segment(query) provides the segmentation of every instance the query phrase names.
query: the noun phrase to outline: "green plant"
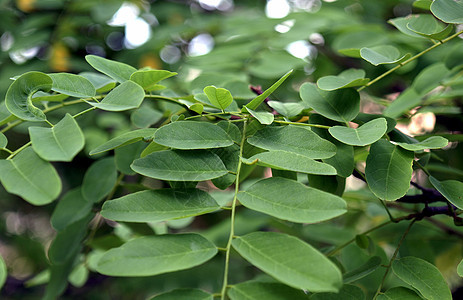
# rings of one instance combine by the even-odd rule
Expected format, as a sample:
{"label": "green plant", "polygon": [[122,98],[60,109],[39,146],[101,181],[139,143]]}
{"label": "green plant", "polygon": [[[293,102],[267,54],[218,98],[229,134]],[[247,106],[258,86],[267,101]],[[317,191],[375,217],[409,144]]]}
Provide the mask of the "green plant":
{"label": "green plant", "polygon": [[[431,45],[414,55],[404,54],[392,45],[365,44],[363,40],[354,41],[350,31],[337,41],[337,50],[347,56],[361,58],[376,66],[386,64],[394,66],[369,80],[362,69],[348,69],[336,76],[322,76],[316,83],[304,82],[299,89],[301,102],[268,101],[271,95],[291,77],[291,70],[263,91],[258,87],[251,87],[257,97],[235,97],[234,90],[243,94],[242,88],[207,85],[200,92],[179,96],[174,86],[167,88],[158,83],[175,76],[175,72],[147,68],[137,69],[126,64],[92,55],[86,56],[87,62],[100,73],[81,74],[28,72],[14,79],[0,108],[0,150],[8,154],[0,162],[0,180],[5,190],[37,206],[49,204],[59,197],[63,189],[56,162],[71,162],[85,146],[87,140],[78,122],[96,111],[118,112],[136,109],[130,117],[137,130],[113,134],[112,139],[91,149],[89,154],[98,158],[84,173],[81,185],[66,191],[54,209],[50,222],[58,232],[48,251],[49,267],[45,274],[47,285],[45,299],[58,298],[69,282],[84,282],[89,271],[116,277],[152,276],[201,266],[199,283],[187,284],[209,290],[180,289],[160,295],[154,299],[298,299],[363,298],[392,299],[451,299],[451,292],[442,275],[427,256],[418,254],[411,244],[403,246],[415,229],[415,240],[428,241],[449,232],[445,247],[437,249],[438,254],[455,249],[453,236],[460,237],[463,182],[443,177],[436,162],[444,160],[450,142],[462,141],[461,134],[444,133],[410,137],[396,128],[396,123],[408,120],[418,112],[431,111],[436,113],[452,111],[455,97],[461,100],[462,72],[461,54],[450,51],[444,62],[437,62],[423,68],[404,92],[392,102],[385,101],[382,94],[365,92],[375,83],[442,45],[450,45],[461,50],[460,32],[454,26],[462,23],[463,4],[452,0],[416,1],[415,4],[432,12],[394,19],[389,22],[405,35],[407,47],[413,48],[414,39]],[[9,149],[7,135],[18,126],[28,130],[30,140],[13,151]],[[352,175],[367,183],[367,188],[353,192],[346,191],[346,178]],[[361,99],[386,107],[381,114],[368,114],[361,111]],[[388,258],[379,244],[385,237],[395,245]],[[413,174],[424,174],[433,188],[425,187],[412,179]],[[462,177],[461,170],[453,169],[448,162],[446,172]],[[0,262],[0,283],[7,272]],[[156,109],[141,104],[145,102],[155,102]]]}

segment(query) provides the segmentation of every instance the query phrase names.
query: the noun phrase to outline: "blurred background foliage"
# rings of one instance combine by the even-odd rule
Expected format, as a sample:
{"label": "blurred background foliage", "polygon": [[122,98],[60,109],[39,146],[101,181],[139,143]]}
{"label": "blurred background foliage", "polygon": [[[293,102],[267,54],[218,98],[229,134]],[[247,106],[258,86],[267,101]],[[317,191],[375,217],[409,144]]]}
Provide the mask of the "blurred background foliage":
{"label": "blurred background foliage", "polygon": [[[351,54],[348,49],[393,44],[403,52],[417,53],[430,45],[427,40],[404,35],[387,23],[388,19],[402,17],[414,12],[427,12],[410,0],[371,1],[367,0],[250,0],[131,1],[111,0],[0,0],[0,99],[3,99],[12,77],[29,71],[81,73],[92,70],[83,57],[89,53],[127,63],[137,68],[148,67],[178,72],[178,76],[165,82],[171,89],[164,93],[175,93],[179,96],[200,93],[204,87],[211,84],[229,89],[237,100],[246,100],[254,96],[248,85],[267,87],[291,68],[296,71],[272,97],[284,102],[299,102],[298,87],[306,81],[314,82],[322,76],[335,75],[348,68],[362,68],[371,79],[387,70],[387,66],[375,67]],[[54,235],[49,219],[55,204],[36,208],[0,188],[0,252],[8,263],[9,277],[3,291],[2,299],[37,299],[43,292],[42,282],[47,282],[45,271],[48,265],[45,251]],[[179,287],[196,287],[218,291],[222,278],[223,259],[218,257],[206,264],[190,270],[146,278],[110,278],[76,268],[63,299],[143,299],[155,293]],[[349,181],[344,197],[349,200],[349,213],[333,222],[307,226],[291,225],[248,211],[237,216],[237,232],[256,230],[268,224],[320,246],[347,241],[359,233],[387,219],[384,210],[360,182]],[[96,111],[79,120],[86,138],[86,149],[71,164],[56,164],[67,191],[80,184],[85,171],[95,158],[87,155],[89,151],[117,134],[134,128],[158,124],[182,107],[167,103],[155,105],[147,102],[141,109],[125,114]],[[463,233],[458,229],[451,229],[445,216],[437,226],[423,222],[416,224],[400,251],[428,260],[437,265],[455,291],[461,283],[454,268],[461,258]],[[443,62],[450,69],[463,61],[463,43],[458,39],[440,47],[369,88],[369,94],[362,94],[363,112],[378,113],[412,83],[417,74],[432,63]],[[417,120],[404,113],[402,128],[412,134],[430,134],[434,132],[460,133],[463,127],[461,113],[461,94],[427,106]],[[365,262],[374,253],[384,258],[393,250],[406,224],[399,224],[379,230],[372,235],[375,242],[365,250],[353,244],[342,252],[342,263],[351,269]],[[442,164],[435,164],[433,171],[441,178],[463,179],[463,160],[459,142],[454,140],[449,150],[438,152]],[[192,224],[212,241],[219,243],[228,233],[227,214],[206,215]],[[104,228],[92,242],[94,248],[118,244],[122,235],[153,228],[118,227],[114,235],[104,236]],[[254,277],[256,270],[239,258],[231,259],[232,282],[243,281]],[[24,126],[18,126],[9,138],[13,150],[28,141]],[[382,277],[380,269],[376,274],[356,283],[368,292],[373,293]],[[170,231],[181,230],[186,224],[169,224]],[[365,160],[366,151],[356,153],[356,160]],[[138,149],[126,149],[124,155],[132,155]],[[78,106],[68,110],[81,111]]]}

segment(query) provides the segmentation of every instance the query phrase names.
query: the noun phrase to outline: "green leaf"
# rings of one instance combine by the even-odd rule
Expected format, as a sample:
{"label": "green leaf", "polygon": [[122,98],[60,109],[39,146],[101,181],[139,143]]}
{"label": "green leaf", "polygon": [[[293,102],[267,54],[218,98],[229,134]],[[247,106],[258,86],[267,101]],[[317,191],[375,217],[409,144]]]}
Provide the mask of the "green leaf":
{"label": "green leaf", "polygon": [[227,90],[223,88],[217,88],[214,86],[206,86],[203,91],[207,96],[211,104],[216,107],[222,110],[226,109],[233,102],[233,98],[230,92],[230,91]]}
{"label": "green leaf", "polygon": [[461,0],[457,1],[453,0],[435,0],[431,6],[431,11],[434,16],[446,23],[461,24],[463,23],[463,3]]}
{"label": "green leaf", "polygon": [[6,280],[7,276],[7,270],[6,265],[1,255],[0,256],[0,290],[1,290]]}
{"label": "green leaf", "polygon": [[453,26],[449,25],[445,27],[431,15],[423,14],[421,15],[413,15],[407,25],[407,28],[416,33],[422,36],[429,38],[438,40],[442,40],[450,34],[453,30]]}
{"label": "green leaf", "polygon": [[[236,144],[229,147],[223,148],[219,148],[211,150],[214,153],[219,156],[222,161],[227,169],[232,172],[236,172],[238,165],[240,161],[240,147]],[[212,180],[213,184],[220,189],[225,189],[235,182],[236,176],[237,175],[229,173],[218,178]]]}
{"label": "green leaf", "polygon": [[205,150],[188,151],[170,150],[165,151],[154,152],[142,158],[135,160],[131,166],[134,171],[142,175],[162,180],[181,181],[201,181],[216,178],[225,175],[228,171],[219,157],[215,154]]}
{"label": "green leaf", "polygon": [[201,290],[195,289],[178,289],[171,291],[164,293],[163,293],[152,298],[150,299],[159,300],[213,300],[213,296],[210,294]]}
{"label": "green leaf", "polygon": [[310,245],[295,237],[285,234],[273,232],[254,232],[234,239],[232,243],[233,247],[238,253],[255,266],[280,281],[292,287],[300,289],[306,289],[311,292],[323,292],[327,291],[336,292],[342,287],[342,278],[341,273],[334,263],[333,263],[321,253]]}
{"label": "green leaf", "polygon": [[364,78],[365,76],[365,71],[358,69],[349,69],[340,73],[339,75],[335,76],[332,75],[323,77],[317,80],[317,84],[319,89],[329,91],[345,88],[360,86],[365,85],[369,80],[368,78]]}
{"label": "green leaf", "polygon": [[189,105],[189,109],[197,113],[198,114],[202,114],[203,110],[204,112],[204,108],[203,104],[199,103],[196,103],[194,104],[190,106]]}
{"label": "green leaf", "polygon": [[53,79],[53,84],[51,89],[56,92],[67,95],[80,98],[91,97],[95,96],[96,92],[95,88],[91,82],[87,79],[81,76],[73,74],[65,73],[54,73],[52,74],[47,74]]}
{"label": "green leaf", "polygon": [[463,209],[463,183],[459,181],[455,180],[451,180],[439,181],[434,177],[430,175],[429,179],[432,185],[449,201],[458,208]]}
{"label": "green leaf", "polygon": [[93,202],[87,201],[83,196],[80,187],[69,191],[58,202],[55,208],[51,217],[51,223],[54,228],[59,231],[64,230],[64,228],[73,223],[83,218],[90,213],[93,206]]}
{"label": "green leaf", "polygon": [[233,285],[227,292],[228,295],[231,300],[263,300],[261,299],[270,300],[285,300],[289,299],[294,300],[307,300],[308,298],[306,294],[301,290],[294,289],[283,284],[279,283],[267,282],[249,281]]}
{"label": "green leaf", "polygon": [[383,200],[395,200],[405,195],[409,188],[413,170],[412,165],[414,157],[413,152],[405,150],[396,145],[394,145],[384,139],[378,141],[371,146],[369,154],[366,161],[366,166],[365,173],[367,182],[371,191],[379,198]]}
{"label": "green leaf", "polygon": [[343,275],[343,280],[345,284],[354,282],[370,274],[376,270],[381,264],[382,260],[379,256],[373,256],[364,264],[359,267],[344,274]]}
{"label": "green leaf", "polygon": [[336,175],[337,173],[335,168],[328,164],[316,161],[306,156],[296,153],[279,150],[275,150],[257,154],[247,159],[242,159],[243,163],[250,164],[256,163],[259,165],[281,170],[286,170],[310,174],[327,175]]}
{"label": "green leaf", "polygon": [[113,188],[116,183],[117,179],[117,173],[115,164],[113,156],[107,158],[101,159],[93,163],[87,170],[84,176],[82,186],[82,194],[85,199],[90,202],[94,203],[99,201],[109,194]]}
{"label": "green leaf", "polygon": [[304,108],[305,110],[305,105],[299,102],[293,103],[288,103],[276,101],[268,101],[267,104],[272,108],[282,115],[289,118],[292,117],[296,116],[301,113]]}
{"label": "green leaf", "polygon": [[69,98],[69,95],[62,94],[46,93],[48,92],[37,91],[32,97],[32,101],[35,102],[45,101],[52,102],[61,102],[66,99]]}
{"label": "green leaf", "polygon": [[6,137],[3,133],[0,132],[0,148],[5,148],[7,146],[8,142],[7,138]]}
{"label": "green leaf", "polygon": [[424,260],[419,258],[410,256],[402,258],[393,262],[392,267],[393,272],[401,279],[408,284],[409,284],[414,288],[426,299],[433,300],[452,300],[452,295],[448,286],[445,280],[439,271],[435,266]]}
{"label": "green leaf", "polygon": [[[304,223],[314,223],[331,219],[343,214],[346,212],[346,203],[342,198],[307,186],[294,180],[278,177],[273,177],[258,181],[246,190],[239,193],[238,198],[243,205],[251,209],[268,214],[275,217],[293,222]],[[281,196],[284,193],[285,197]]]}
{"label": "green leaf", "polygon": [[93,55],[88,55],[84,57],[88,63],[94,68],[121,83],[130,80],[131,75],[138,70],[131,66],[120,62],[114,61],[97,56]]}
{"label": "green leaf", "polygon": [[145,129],[140,129],[128,132],[120,135],[108,141],[89,152],[90,155],[93,155],[101,153],[134,143],[141,140],[152,138],[157,128],[147,128]]}
{"label": "green leaf", "polygon": [[378,295],[377,300],[422,300],[423,298],[418,295],[412,290],[405,287],[393,287],[395,288],[388,289],[385,293],[381,294]]}
{"label": "green leaf", "polygon": [[415,78],[411,87],[417,91],[421,95],[429,92],[441,84],[442,80],[450,73],[450,71],[443,62],[439,62],[431,65],[423,69]]}
{"label": "green leaf", "polygon": [[117,248],[113,248],[105,253],[98,262],[97,271],[105,275],[114,276],[149,276],[192,268],[201,264],[209,260],[217,254],[217,247],[199,234],[178,234],[172,235],[166,234],[164,235],[136,238],[129,241]]}
{"label": "green leaf", "polygon": [[244,107],[254,110],[268,97],[289,77],[293,71],[294,70],[291,70],[285,74],[276,82],[269,88],[263,92],[263,93],[252,100]]}
{"label": "green leaf", "polygon": [[419,8],[425,10],[430,10],[430,7],[433,1],[434,0],[415,0],[413,3],[413,7]]}
{"label": "green leaf", "polygon": [[89,72],[82,72],[78,74],[90,81],[96,90],[97,93],[104,93],[111,90],[112,89],[116,86],[116,81],[109,77],[99,73]]}
{"label": "green leaf", "polygon": [[336,152],[336,147],[330,142],[321,138],[315,133],[308,129],[295,126],[276,126],[274,127],[266,127],[255,134],[247,140],[249,144],[267,150],[279,150],[296,153],[313,159],[319,159],[328,158],[334,156]]}
{"label": "green leaf", "polygon": [[340,122],[348,122],[354,119],[359,112],[360,106],[360,97],[358,92],[353,89],[341,89],[333,91],[325,91],[321,90],[315,85],[311,83],[304,83],[300,89],[300,95],[303,101],[309,106],[325,117]]}
{"label": "green leaf", "polygon": [[84,148],[85,142],[84,136],[79,126],[75,120],[70,114],[66,114],[64,118],[51,128],[39,127],[29,127],[29,133],[32,144],[32,147],[37,154],[42,158],[49,161],[65,161],[67,162],[72,161],[75,156]]}
{"label": "green leaf", "polygon": [[39,72],[29,72],[22,75],[13,82],[8,89],[5,98],[5,103],[7,108],[12,114],[21,119],[29,121],[43,121],[47,119],[43,111],[33,105],[32,101],[32,97],[34,93],[40,90],[45,91],[49,91],[52,87],[53,81],[50,76]]}
{"label": "green leaf", "polygon": [[33,151],[30,146],[22,151],[12,159],[8,160],[0,160],[0,180],[6,190],[10,193],[18,195],[27,201],[34,205],[45,205],[57,198],[61,191],[61,181],[56,171],[51,164],[43,160]]}
{"label": "green leaf", "polygon": [[422,96],[420,96],[414,88],[408,88],[397,97],[383,112],[385,116],[392,118],[396,118],[400,116],[404,112],[420,104]]}
{"label": "green leaf", "polygon": [[154,135],[154,141],[159,144],[178,149],[204,149],[222,147],[227,147],[232,145],[233,141],[229,135],[220,127],[210,123],[195,121],[177,121],[164,126],[158,129]]}
{"label": "green leaf", "polygon": [[234,124],[228,121],[222,120],[224,121],[219,121],[216,125],[220,127],[231,137],[234,142],[238,144],[241,142],[242,136],[240,129]]}
{"label": "green leaf", "polygon": [[48,256],[51,263],[55,265],[63,264],[70,260],[73,260],[75,255],[77,254],[82,246],[82,242],[87,233],[87,228],[88,224],[94,216],[94,214],[88,214],[83,218],[69,225],[61,231],[58,232],[58,233],[52,242],[48,251]]}
{"label": "green leaf", "polygon": [[426,139],[422,141],[415,143],[412,144],[403,142],[397,142],[396,144],[405,149],[411,151],[419,151],[427,149],[439,149],[444,147],[448,145],[448,140],[442,137],[438,136],[434,136]]}
{"label": "green leaf", "polygon": [[147,145],[146,143],[142,142],[138,142],[132,144],[121,147],[115,149],[114,153],[114,157],[117,170],[123,174],[130,175],[135,175],[135,173],[130,167],[134,160],[140,158],[141,154]]}
{"label": "green leaf", "polygon": [[156,88],[159,81],[166,79],[175,75],[178,73],[164,70],[140,70],[135,72],[130,76],[130,80],[138,84],[145,90],[150,91]]}
{"label": "green leaf", "polygon": [[388,23],[394,26],[401,32],[409,36],[424,39],[425,37],[411,30],[407,27],[408,24],[414,16],[412,15],[408,15],[410,16],[396,18],[388,20]]}
{"label": "green leaf", "polygon": [[160,121],[163,117],[163,113],[158,110],[152,108],[150,105],[146,104],[142,104],[141,106],[133,111],[130,117],[132,124],[139,128],[142,128],[149,127],[154,124],[155,124]]}
{"label": "green leaf", "polygon": [[268,125],[272,124],[274,120],[274,116],[272,113],[268,112],[260,111],[258,112],[248,108],[245,109],[262,124],[267,125]]}
{"label": "green leaf", "polygon": [[399,50],[393,46],[389,45],[383,45],[381,46],[377,46],[369,48],[365,47],[365,48],[360,49],[360,54],[362,58],[374,65],[377,66],[381,64],[386,64],[397,63],[411,56],[407,55],[402,56]]}
{"label": "green leaf", "polygon": [[140,106],[145,96],[143,89],[137,84],[131,81],[126,81],[121,84],[114,89],[100,102],[86,102],[91,105],[100,109],[110,111],[122,111],[137,108]]}
{"label": "green leaf", "polygon": [[89,271],[84,263],[81,263],[74,267],[74,268],[68,277],[69,282],[75,287],[81,288],[87,281],[89,273]]}
{"label": "green leaf", "polygon": [[342,142],[349,145],[358,146],[363,146],[371,144],[375,142],[381,138],[385,134],[387,130],[387,124],[386,119],[382,118],[377,118],[366,123],[360,126],[356,129],[348,127],[340,126],[334,126],[329,128],[329,132],[333,137]]}
{"label": "green leaf", "polygon": [[460,277],[463,277],[463,260],[461,260],[457,267],[457,272]]}
{"label": "green leaf", "polygon": [[319,293],[313,294],[310,298],[310,300],[362,300],[366,299],[364,293],[360,287],[352,285],[343,285],[339,292],[337,293],[328,292],[324,293]]}
{"label": "green leaf", "polygon": [[204,214],[217,210],[219,207],[213,198],[206,192],[196,189],[187,189],[183,190],[171,189],[160,189],[158,190],[151,190],[134,193],[106,202],[103,206],[101,213],[103,217],[116,221],[131,222],[159,222],[173,219],[177,219]]}

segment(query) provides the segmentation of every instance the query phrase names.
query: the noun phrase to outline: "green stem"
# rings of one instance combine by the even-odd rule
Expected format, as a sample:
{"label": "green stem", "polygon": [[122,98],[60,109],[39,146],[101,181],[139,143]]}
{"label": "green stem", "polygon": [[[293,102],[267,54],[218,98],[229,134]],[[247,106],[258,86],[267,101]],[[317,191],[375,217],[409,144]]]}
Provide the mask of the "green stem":
{"label": "green stem", "polygon": [[389,264],[386,267],[386,271],[379,286],[373,299],[373,300],[377,298],[377,297],[380,293],[393,262],[396,258],[398,254],[400,248],[405,238],[408,234],[412,226],[416,220],[417,219],[413,219],[410,223],[406,230],[402,236],[393,255],[390,260]]}
{"label": "green stem", "polygon": [[228,284],[228,275],[230,255],[231,249],[232,241],[235,236],[234,231],[235,222],[235,218],[237,199],[237,195],[239,191],[240,185],[239,186],[240,180],[240,172],[242,164],[241,159],[243,155],[243,151],[246,137],[246,133],[247,121],[243,125],[242,139],[241,141],[240,148],[239,161],[236,172],[235,187],[234,197],[232,202],[231,211],[231,219],[230,232],[226,248],[226,253],[224,273],[223,282],[221,293],[221,300],[225,299],[226,292]]}
{"label": "green stem", "polygon": [[462,30],[440,41],[439,41],[428,48],[419,53],[404,61],[398,64],[398,65],[382,74],[369,82],[356,90],[359,92],[375,83],[390,74],[414,60],[418,58],[437,47],[451,40],[459,35],[463,33],[463,30]]}
{"label": "green stem", "polygon": [[[353,242],[355,242],[356,238],[355,237],[350,240],[338,246],[334,249],[326,254],[326,256],[332,256]],[[361,235],[365,235],[370,233],[387,225],[393,223],[391,222],[393,221],[389,220],[376,226],[362,233],[361,234]]]}
{"label": "green stem", "polygon": [[32,144],[30,140],[28,143],[24,144],[24,145],[13,152],[7,157],[7,160],[10,160],[11,159],[23,150],[25,149]]}
{"label": "green stem", "polygon": [[292,122],[278,120],[274,120],[275,123],[285,124],[289,125],[293,125],[306,126],[319,128],[328,129],[332,126],[328,126],[316,124],[310,124],[306,123]]}

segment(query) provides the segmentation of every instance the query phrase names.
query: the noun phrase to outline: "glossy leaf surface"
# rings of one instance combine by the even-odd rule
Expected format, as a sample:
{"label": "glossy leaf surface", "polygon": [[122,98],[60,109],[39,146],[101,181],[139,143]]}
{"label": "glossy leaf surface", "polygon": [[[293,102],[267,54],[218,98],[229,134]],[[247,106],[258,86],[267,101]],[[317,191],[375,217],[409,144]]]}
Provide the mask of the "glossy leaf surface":
{"label": "glossy leaf surface", "polygon": [[53,79],[53,84],[51,89],[56,92],[67,95],[80,98],[91,97],[95,96],[96,90],[92,83],[87,79],[81,76],[73,74],[63,73],[55,73],[51,74],[47,74]]}
{"label": "glossy leaf surface", "polygon": [[220,127],[210,123],[193,121],[177,121],[161,127],[156,132],[154,136],[154,141],[159,144],[177,149],[203,149],[223,147],[227,147],[232,145],[233,141],[229,135]]}
{"label": "glossy leaf surface", "polygon": [[281,127],[267,127],[259,131],[251,137],[247,139],[248,143],[259,148],[270,150],[279,150],[296,153],[313,159],[319,159],[328,158],[334,156],[336,152],[336,147],[330,142],[321,138],[316,134],[308,129],[294,126],[283,126]]}
{"label": "glossy leaf surface", "polygon": [[360,106],[359,107],[360,97],[357,91],[353,89],[341,89],[333,91],[324,91],[320,89],[315,85],[311,83],[304,83],[300,89],[300,96],[304,102],[326,118],[341,122],[348,122],[354,119],[359,112]]}
{"label": "glossy leaf surface", "polygon": [[329,291],[336,292],[342,287],[342,277],[340,271],[333,263],[317,250],[310,245],[295,237],[285,234],[273,232],[254,232],[234,239],[232,243],[233,247],[238,253],[255,266],[282,282],[295,288],[306,289],[312,292],[320,292]]}
{"label": "glossy leaf surface", "polygon": [[442,275],[436,267],[425,260],[415,257],[409,256],[393,261],[392,268],[393,272],[402,280],[416,289],[425,299],[436,300],[452,300],[452,295],[446,282]]}
{"label": "glossy leaf surface", "polygon": [[335,168],[328,164],[319,162],[308,157],[296,153],[278,150],[274,150],[272,151],[259,153],[247,159],[242,159],[244,163],[249,164],[257,163],[257,164],[275,169],[286,170],[310,174],[327,175],[336,175],[337,173]]}
{"label": "glossy leaf surface", "polygon": [[192,268],[205,262],[217,254],[217,247],[199,234],[182,234],[170,235],[164,235],[136,238],[129,241],[117,248],[113,248],[105,253],[98,262],[97,271],[103,274],[113,276],[150,276],[170,272]]}
{"label": "glossy leaf surface", "polygon": [[196,189],[187,189],[183,190],[169,189],[161,189],[157,190],[151,190],[134,193],[104,203],[101,213],[104,217],[115,221],[134,222],[157,222],[194,216],[204,214],[218,209],[219,207],[213,198],[206,192]]}
{"label": "glossy leaf surface", "polygon": [[46,120],[46,117],[42,110],[33,105],[32,101],[32,97],[34,93],[40,90],[44,91],[48,91],[52,88],[53,82],[50,76],[39,72],[29,72],[22,75],[13,82],[8,89],[5,98],[5,103],[6,107],[12,114],[21,119],[29,121],[42,121]]}
{"label": "glossy leaf surface", "polygon": [[[346,202],[341,198],[336,196],[304,185],[296,181],[284,178],[276,177],[261,180],[254,184],[245,191],[239,193],[238,198],[243,205],[251,209],[259,211],[273,216],[282,219],[300,223],[314,223],[334,218],[346,212]],[[282,192],[286,194],[286,197],[281,197]]]}
{"label": "glossy leaf surface", "polygon": [[134,171],[140,174],[150,177],[164,180],[179,181],[200,181],[207,180],[219,177],[228,173],[228,171],[223,163],[217,155],[211,152],[205,150],[189,151],[168,150],[166,151],[154,152],[142,158],[135,160],[131,166]]}
{"label": "glossy leaf surface", "polygon": [[129,65],[119,62],[111,60],[94,55],[87,55],[85,58],[90,65],[97,70],[103,73],[121,83],[130,79],[130,77],[133,73],[137,71],[136,69]]}
{"label": "glossy leaf surface", "polygon": [[61,191],[61,181],[56,171],[51,164],[43,160],[35,153],[30,146],[22,151],[11,160],[0,160],[0,180],[5,189],[9,192],[17,195],[34,205],[44,205],[49,203],[56,199]]}
{"label": "glossy leaf surface", "polygon": [[101,102],[87,102],[91,105],[100,109],[110,111],[122,111],[136,108],[140,106],[144,98],[145,94],[142,88],[137,84],[131,81],[127,81],[122,83],[111,91]]}
{"label": "glossy leaf surface", "polygon": [[49,161],[70,161],[83,149],[85,142],[84,136],[79,126],[75,120],[70,114],[66,114],[65,117],[52,128],[38,127],[29,127],[29,132],[32,144],[32,147],[37,154],[42,158]]}
{"label": "glossy leaf surface", "polygon": [[274,116],[272,113],[263,111],[255,111],[251,109],[247,108],[246,109],[247,111],[262,124],[267,125],[268,125],[272,124],[274,120]]}
{"label": "glossy leaf surface", "polygon": [[363,146],[371,144],[375,142],[381,138],[386,132],[387,128],[387,121],[383,118],[377,118],[366,123],[362,125],[355,129],[353,128],[342,126],[334,126],[329,128],[329,132],[333,137],[342,142],[349,145],[358,146]]}
{"label": "glossy leaf surface", "polygon": [[379,198],[383,200],[395,200],[405,195],[409,188],[413,170],[412,168],[412,164],[414,156],[412,152],[403,149],[385,140],[379,140],[371,146],[369,154],[366,161],[366,166],[365,173],[367,182],[371,191]]}

